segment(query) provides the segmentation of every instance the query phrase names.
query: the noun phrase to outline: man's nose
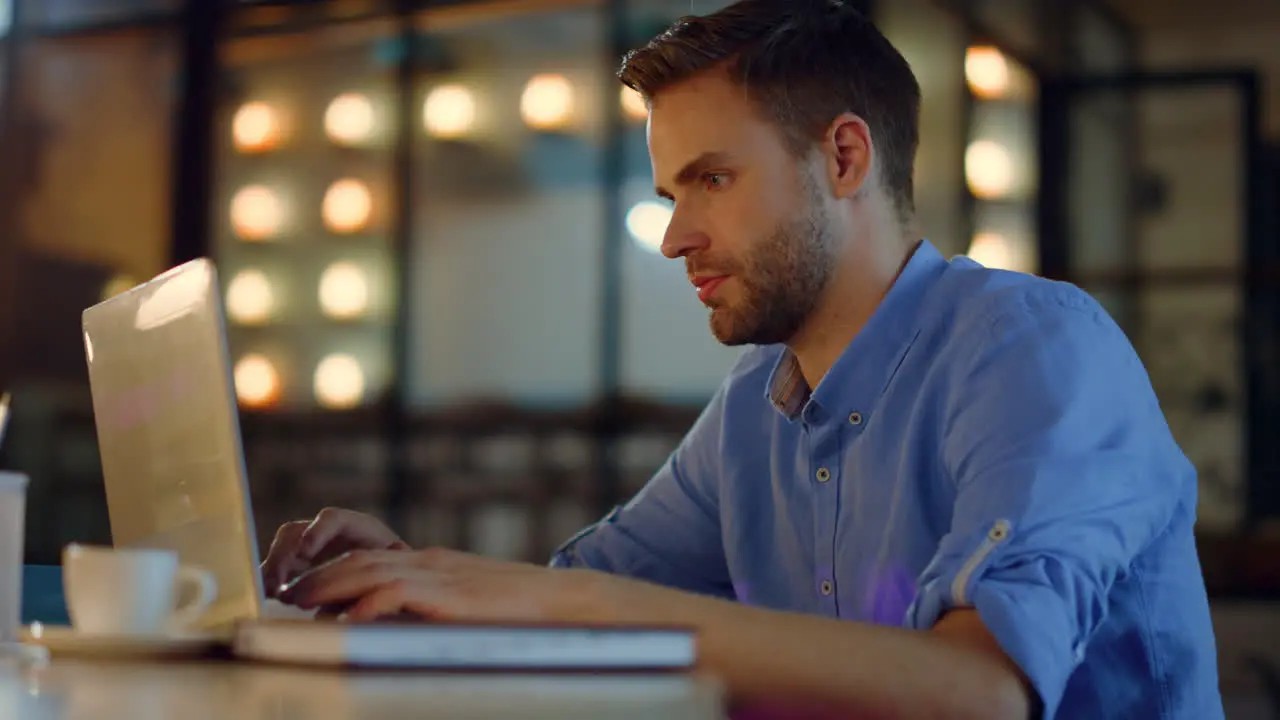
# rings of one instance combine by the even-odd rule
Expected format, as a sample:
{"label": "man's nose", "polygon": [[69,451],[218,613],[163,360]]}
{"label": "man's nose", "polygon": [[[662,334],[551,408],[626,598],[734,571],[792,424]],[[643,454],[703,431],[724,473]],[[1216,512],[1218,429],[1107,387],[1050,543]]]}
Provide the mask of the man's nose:
{"label": "man's nose", "polygon": [[695,225],[677,216],[673,216],[665,234],[661,248],[663,255],[669,258],[674,259],[685,257],[706,248],[709,244],[710,240],[709,236]]}

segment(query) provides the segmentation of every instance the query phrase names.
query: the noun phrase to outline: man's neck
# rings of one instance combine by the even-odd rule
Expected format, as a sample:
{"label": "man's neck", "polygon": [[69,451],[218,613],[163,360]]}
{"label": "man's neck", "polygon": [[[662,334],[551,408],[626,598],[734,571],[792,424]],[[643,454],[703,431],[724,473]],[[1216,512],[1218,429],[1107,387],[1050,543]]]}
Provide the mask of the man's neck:
{"label": "man's neck", "polygon": [[844,351],[863,329],[898,278],[921,241],[917,239],[909,241],[904,238],[900,242],[868,243],[862,247],[868,250],[844,257],[830,279],[821,299],[806,323],[787,345],[796,357],[809,389],[815,389]]}

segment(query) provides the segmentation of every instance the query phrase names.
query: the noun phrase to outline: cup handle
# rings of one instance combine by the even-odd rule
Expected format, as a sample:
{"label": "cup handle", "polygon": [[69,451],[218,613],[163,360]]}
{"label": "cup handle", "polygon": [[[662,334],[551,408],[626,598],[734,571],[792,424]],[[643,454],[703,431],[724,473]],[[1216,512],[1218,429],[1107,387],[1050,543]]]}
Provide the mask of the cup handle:
{"label": "cup handle", "polygon": [[193,599],[175,609],[171,615],[170,626],[179,630],[184,629],[206,611],[214,602],[217,592],[216,581],[212,573],[200,568],[185,565],[178,568],[177,581],[179,588],[179,597],[183,597],[185,588],[190,587],[195,590]]}

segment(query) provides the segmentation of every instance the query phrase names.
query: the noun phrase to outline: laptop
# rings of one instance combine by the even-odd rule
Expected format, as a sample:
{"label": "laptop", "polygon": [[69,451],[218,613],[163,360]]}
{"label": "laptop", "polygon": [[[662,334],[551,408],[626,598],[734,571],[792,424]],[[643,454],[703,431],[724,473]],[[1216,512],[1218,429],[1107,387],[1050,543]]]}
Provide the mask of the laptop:
{"label": "laptop", "polygon": [[118,547],[162,548],[176,551],[182,562],[207,568],[217,579],[217,598],[194,629],[214,631],[227,630],[238,621],[263,617],[266,604],[259,567],[260,557],[243,454],[218,275],[213,262],[202,258],[172,269],[147,282],[85,310],[82,316],[84,343],[113,544]]}
{"label": "laptop", "polygon": [[502,624],[375,623],[359,625],[327,621],[298,621],[313,615],[265,599],[259,567],[260,559],[242,445],[220,284],[215,264],[198,258],[83,311],[82,325],[113,545],[176,550],[181,562],[209,569],[217,580],[217,598],[193,629],[230,638],[233,651],[246,658],[300,664],[500,670],[685,670],[695,661],[693,634],[685,627],[586,627]]}

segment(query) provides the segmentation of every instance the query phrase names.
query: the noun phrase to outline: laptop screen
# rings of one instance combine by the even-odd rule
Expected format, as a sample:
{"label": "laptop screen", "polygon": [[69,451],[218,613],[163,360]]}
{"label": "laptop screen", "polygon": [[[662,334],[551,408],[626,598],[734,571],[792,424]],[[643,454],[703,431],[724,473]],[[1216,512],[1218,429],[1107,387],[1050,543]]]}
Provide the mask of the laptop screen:
{"label": "laptop screen", "polygon": [[83,315],[84,341],[113,542],[117,546],[165,548],[177,551],[182,562],[213,571],[218,583],[218,598],[198,626],[221,627],[238,619],[259,617],[263,608],[258,552],[227,350],[220,288],[215,266],[207,260],[197,260],[169,271],[148,282],[86,310]]}

